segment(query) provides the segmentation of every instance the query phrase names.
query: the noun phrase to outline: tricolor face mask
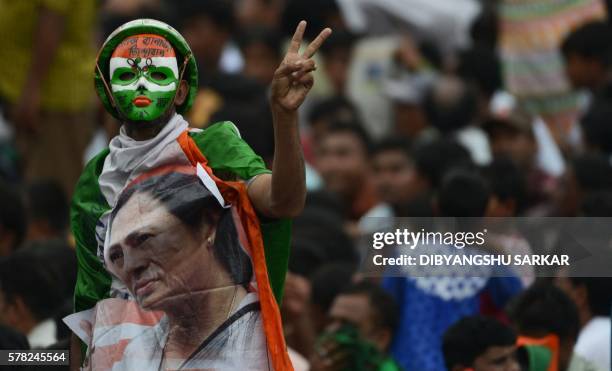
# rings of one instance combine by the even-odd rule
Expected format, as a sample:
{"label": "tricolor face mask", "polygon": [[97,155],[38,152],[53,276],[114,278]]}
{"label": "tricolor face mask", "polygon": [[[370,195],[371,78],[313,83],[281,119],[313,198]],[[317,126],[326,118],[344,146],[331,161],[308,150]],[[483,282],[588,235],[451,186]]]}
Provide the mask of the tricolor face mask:
{"label": "tricolor face mask", "polygon": [[151,34],[142,34],[129,37],[120,43],[111,56],[110,63],[111,90],[116,104],[126,119],[132,121],[152,121],[158,119],[169,109],[177,90],[179,83],[179,74],[176,56],[171,44],[163,37]]}

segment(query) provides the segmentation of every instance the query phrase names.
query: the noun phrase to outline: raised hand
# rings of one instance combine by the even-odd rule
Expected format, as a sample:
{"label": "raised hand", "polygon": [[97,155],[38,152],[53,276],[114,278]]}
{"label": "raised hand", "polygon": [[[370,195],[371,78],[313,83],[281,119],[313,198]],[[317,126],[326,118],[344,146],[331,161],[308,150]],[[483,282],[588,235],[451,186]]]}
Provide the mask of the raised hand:
{"label": "raised hand", "polygon": [[311,58],[323,43],[332,33],[331,28],[326,28],[308,45],[303,54],[299,55],[299,49],[302,42],[304,33],[306,26],[306,21],[301,21],[298,25],[292,39],[288,50],[282,62],[275,72],[273,80],[271,84],[271,96],[273,109],[279,109],[285,111],[293,111],[297,110],[304,100],[313,85],[314,81],[312,71],[316,70],[315,62]]}

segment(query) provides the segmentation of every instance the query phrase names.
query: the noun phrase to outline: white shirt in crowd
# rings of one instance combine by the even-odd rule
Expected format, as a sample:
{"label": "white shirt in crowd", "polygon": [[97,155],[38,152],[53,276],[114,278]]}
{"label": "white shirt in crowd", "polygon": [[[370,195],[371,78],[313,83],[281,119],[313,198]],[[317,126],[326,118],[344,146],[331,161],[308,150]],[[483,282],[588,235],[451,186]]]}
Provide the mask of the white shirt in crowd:
{"label": "white shirt in crowd", "polygon": [[39,348],[44,348],[49,346],[57,342],[57,328],[55,323],[53,319],[48,319],[41,322],[34,327],[27,335],[28,341],[32,349]]}
{"label": "white shirt in crowd", "polygon": [[610,355],[611,351],[610,347],[611,341],[611,327],[612,325],[610,317],[598,316],[590,320],[581,331],[578,337],[574,350],[574,352],[589,361],[603,371],[611,371],[610,361],[611,363]]}

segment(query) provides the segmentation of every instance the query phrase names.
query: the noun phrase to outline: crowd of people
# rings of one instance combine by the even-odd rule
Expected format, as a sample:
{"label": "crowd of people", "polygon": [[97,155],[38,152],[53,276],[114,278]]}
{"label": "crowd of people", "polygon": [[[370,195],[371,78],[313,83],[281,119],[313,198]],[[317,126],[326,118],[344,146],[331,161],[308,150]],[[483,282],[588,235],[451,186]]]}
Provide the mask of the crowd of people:
{"label": "crowd of people", "polygon": [[[518,2],[509,0],[447,0],[436,6],[425,0],[368,1],[318,0],[58,0],[26,1],[0,1],[0,169],[0,345],[2,349],[68,349],[70,332],[61,319],[72,312],[78,260],[70,227],[70,200],[83,166],[119,132],[119,123],[97,102],[92,84],[96,51],[110,32],[126,21],[148,16],[171,24],[187,39],[199,67],[199,87],[192,109],[184,115],[192,127],[205,128],[219,121],[233,121],[243,138],[272,169],[274,139],[268,89],[297,23],[304,18],[309,24],[305,38],[314,38],[323,27],[334,29],[316,56],[315,85],[299,113],[308,192],[303,212],[293,220],[291,249],[281,308],[285,338],[296,370],[329,371],[335,370],[478,371],[511,370],[610,371],[612,277],[579,277],[567,270],[543,274],[537,268],[477,277],[434,277],[362,274],[366,252],[359,241],[400,217],[612,217],[612,32],[606,1],[584,0]],[[509,233],[495,238],[503,253],[560,252],[562,240]]]}

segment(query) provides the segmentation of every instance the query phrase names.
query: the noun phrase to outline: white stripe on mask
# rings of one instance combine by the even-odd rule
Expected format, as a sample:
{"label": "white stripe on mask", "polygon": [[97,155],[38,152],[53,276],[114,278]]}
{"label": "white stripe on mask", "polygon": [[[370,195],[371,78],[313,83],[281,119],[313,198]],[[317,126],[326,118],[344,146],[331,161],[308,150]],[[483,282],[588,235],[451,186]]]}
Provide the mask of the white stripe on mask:
{"label": "white stripe on mask", "polygon": [[[157,67],[168,67],[173,71],[175,78],[179,79],[179,73],[178,69],[177,60],[175,57],[155,57],[151,58],[151,64]],[[115,70],[120,67],[124,67],[131,68],[131,66],[128,62],[128,58],[116,57],[112,57],[110,60],[110,76],[112,77]],[[147,64],[147,58],[141,58],[140,62],[138,65],[142,70]]]}

